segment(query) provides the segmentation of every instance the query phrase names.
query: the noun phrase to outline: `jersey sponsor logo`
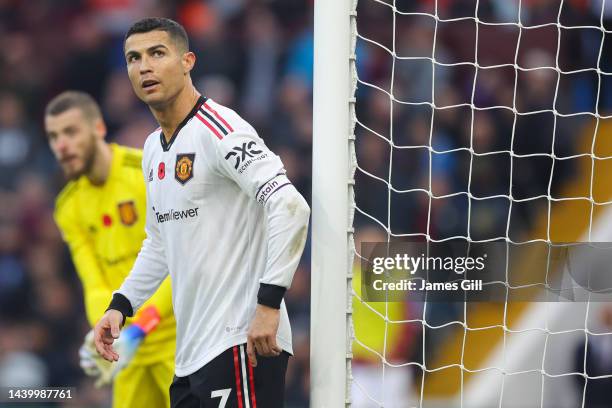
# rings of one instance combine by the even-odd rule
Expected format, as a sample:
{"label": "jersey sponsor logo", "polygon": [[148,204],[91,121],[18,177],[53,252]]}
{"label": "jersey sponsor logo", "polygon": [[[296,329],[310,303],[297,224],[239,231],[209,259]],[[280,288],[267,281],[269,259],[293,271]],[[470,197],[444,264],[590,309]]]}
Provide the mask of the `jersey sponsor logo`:
{"label": "jersey sponsor logo", "polygon": [[158,166],[158,177],[160,180],[164,179],[165,175],[165,164],[164,162],[160,162]]}
{"label": "jersey sponsor logo", "polygon": [[[166,212],[154,212],[158,223],[162,223],[172,221],[177,221],[185,219],[194,218],[198,216],[199,207],[190,208],[185,210],[177,210],[171,209]],[[155,208],[152,209],[155,211]]]}
{"label": "jersey sponsor logo", "polygon": [[229,161],[234,157],[234,168],[240,173],[244,172],[253,162],[267,158],[267,153],[266,153],[258,147],[255,141],[241,143],[243,145],[233,147],[231,151],[226,154],[225,160]]}
{"label": "jersey sponsor logo", "polygon": [[134,201],[130,200],[131,201],[126,201],[118,203],[118,208],[119,216],[121,221],[123,225],[130,226],[135,224],[138,219],[136,208]]}
{"label": "jersey sponsor logo", "polygon": [[175,169],[175,179],[180,183],[184,185],[186,183],[193,177],[193,165],[195,158],[195,153],[189,153],[187,154],[177,154]]}

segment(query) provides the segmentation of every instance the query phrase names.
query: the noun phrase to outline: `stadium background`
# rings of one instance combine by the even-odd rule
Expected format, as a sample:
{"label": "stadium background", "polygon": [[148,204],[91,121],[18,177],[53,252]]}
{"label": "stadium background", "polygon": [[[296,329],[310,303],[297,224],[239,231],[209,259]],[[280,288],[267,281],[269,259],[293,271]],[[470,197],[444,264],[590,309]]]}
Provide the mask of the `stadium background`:
{"label": "stadium background", "polygon": [[[54,198],[64,182],[47,146],[42,127],[42,113],[47,100],[69,87],[89,92],[100,102],[109,128],[109,141],[142,148],[146,135],[156,127],[149,111],[134,96],[126,74],[122,51],[123,35],[131,23],[140,17],[157,15],[175,18],[186,26],[198,61],[192,77],[200,92],[234,108],[254,124],[270,147],[281,156],[294,185],[310,200],[312,109],[312,0],[252,0],[168,1],[146,0],[1,0],[0,11],[0,385],[13,384],[78,387],[76,406],[107,406],[109,390],[96,390],[79,369],[77,351],[88,328],[84,316],[80,284],[51,216]],[[309,386],[309,245],[286,300],[293,326],[296,358],[292,359],[287,378],[288,407],[307,407]],[[601,40],[587,31],[575,30],[561,38],[563,70],[594,65]],[[441,33],[438,48],[449,60],[471,60],[474,50],[473,31],[465,24],[449,24]],[[480,111],[474,138],[493,151],[506,145],[513,117]],[[559,100],[572,111],[592,111],[597,77],[586,73],[559,87]],[[397,86],[407,101],[431,94],[431,66],[414,66],[398,67]],[[464,144],[468,129],[465,112],[450,110],[436,123],[436,143],[443,149]],[[358,115],[374,129],[384,129],[389,119],[388,99],[361,86],[358,95]],[[394,203],[393,226],[398,232],[423,230],[428,203],[417,200],[403,201],[396,195]],[[382,85],[389,78],[390,59],[381,51],[364,45],[358,47],[360,78]],[[438,191],[465,190],[463,174],[467,159],[450,155],[434,162]],[[381,42],[390,40],[389,19],[382,8],[368,7],[372,0],[360,0],[358,29]],[[516,136],[526,150],[536,151],[550,149],[551,122],[544,119],[517,125]],[[497,69],[486,77],[475,101],[487,106],[506,103],[514,85]],[[387,218],[386,188],[358,178],[357,204],[379,219]],[[430,131],[423,115],[397,109],[396,131],[405,143],[421,144]],[[535,160],[521,166],[515,179],[518,191],[531,196],[546,188],[550,174]],[[365,136],[357,145],[360,167],[384,174],[389,162],[385,145]],[[520,103],[531,110],[550,104],[551,78],[526,76]],[[446,71],[442,95],[450,104],[471,98],[471,74],[460,69]],[[394,160],[401,185],[419,185],[428,174],[427,160],[417,155]],[[399,38],[406,55],[428,46],[431,27],[413,20],[403,24]],[[490,170],[501,168],[494,160],[474,173],[474,187],[489,195],[507,188],[508,174]],[[523,2],[524,24],[556,21],[559,0],[531,0]],[[435,208],[432,236],[452,235],[462,205],[451,200]],[[598,1],[566,1],[563,16],[574,24],[599,25],[599,17],[593,13]],[[576,118],[560,126],[559,151],[568,156],[579,148],[580,135],[587,121]],[[494,204],[471,220],[481,234],[494,234],[505,223],[504,208]],[[482,0],[479,9],[481,19],[505,19],[508,13],[507,0]],[[448,15],[474,15],[474,0],[439,0],[439,11]],[[515,233],[524,237],[532,228],[542,204],[524,207]],[[492,34],[489,46],[501,55],[513,55],[515,42]],[[411,331],[393,350],[406,358],[418,352],[413,348],[418,331]],[[556,170],[553,190],[570,181],[575,167],[570,162]],[[554,62],[554,49],[534,46],[533,63]],[[609,112],[612,106],[612,92],[607,78],[600,99],[600,112]],[[399,9],[431,9],[432,1],[396,1]],[[610,39],[605,44],[601,69],[610,73]],[[432,318],[442,321],[453,319],[455,311],[440,308]],[[531,44],[549,44],[547,29],[535,34]],[[354,364],[369,364],[358,359]]]}

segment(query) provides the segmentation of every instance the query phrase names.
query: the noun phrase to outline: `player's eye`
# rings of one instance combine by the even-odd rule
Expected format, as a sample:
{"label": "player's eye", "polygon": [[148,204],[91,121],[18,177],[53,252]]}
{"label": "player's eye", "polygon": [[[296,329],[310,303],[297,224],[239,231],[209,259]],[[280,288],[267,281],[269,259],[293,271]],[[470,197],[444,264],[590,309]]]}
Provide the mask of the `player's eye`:
{"label": "player's eye", "polygon": [[133,62],[137,60],[137,56],[132,54],[127,57],[127,63],[129,63]]}
{"label": "player's eye", "polygon": [[160,57],[164,55],[164,52],[160,50],[157,50],[153,51],[152,55],[156,57]]}

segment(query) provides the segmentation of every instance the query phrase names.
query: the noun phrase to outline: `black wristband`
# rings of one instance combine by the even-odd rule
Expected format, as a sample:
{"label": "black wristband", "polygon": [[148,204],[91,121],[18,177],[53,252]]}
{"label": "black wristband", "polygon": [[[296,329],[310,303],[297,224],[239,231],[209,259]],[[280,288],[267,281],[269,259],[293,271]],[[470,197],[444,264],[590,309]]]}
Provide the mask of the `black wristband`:
{"label": "black wristband", "polygon": [[260,283],[259,291],[257,296],[258,304],[264,305],[275,309],[279,309],[284,295],[287,289],[287,288],[280,286],[269,284],[264,283]]}
{"label": "black wristband", "polygon": [[119,293],[115,293],[106,311],[111,309],[116,310],[122,313],[123,319],[122,326],[124,325],[127,317],[132,317],[134,313],[133,314],[133,309],[131,304],[129,300],[123,295]]}

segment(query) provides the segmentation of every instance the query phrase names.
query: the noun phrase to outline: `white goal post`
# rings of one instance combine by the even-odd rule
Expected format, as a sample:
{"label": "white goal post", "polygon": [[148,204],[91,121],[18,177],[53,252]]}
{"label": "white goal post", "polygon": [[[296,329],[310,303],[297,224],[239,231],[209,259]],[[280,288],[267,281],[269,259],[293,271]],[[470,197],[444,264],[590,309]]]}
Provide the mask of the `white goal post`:
{"label": "white goal post", "polygon": [[350,295],[352,257],[349,248],[351,222],[347,209],[352,200],[351,173],[349,165],[349,146],[352,135],[350,109],[352,89],[350,63],[352,43],[351,26],[354,22],[350,12],[352,0],[316,0],[314,9],[314,39],[313,146],[312,201],[312,227],[311,336],[310,349],[317,352],[311,352],[310,382],[311,386],[311,406],[320,408],[339,407],[349,404],[350,342],[350,312],[346,309],[350,303]]}

